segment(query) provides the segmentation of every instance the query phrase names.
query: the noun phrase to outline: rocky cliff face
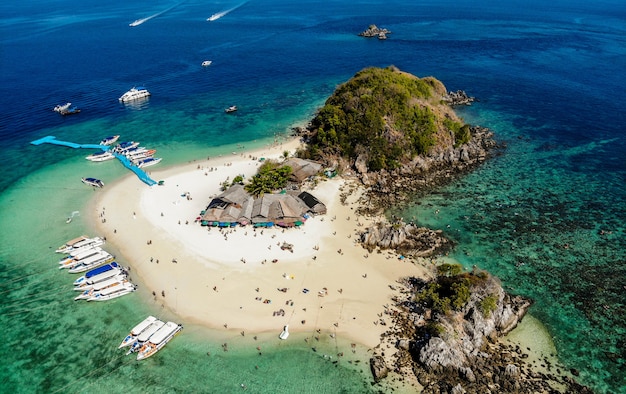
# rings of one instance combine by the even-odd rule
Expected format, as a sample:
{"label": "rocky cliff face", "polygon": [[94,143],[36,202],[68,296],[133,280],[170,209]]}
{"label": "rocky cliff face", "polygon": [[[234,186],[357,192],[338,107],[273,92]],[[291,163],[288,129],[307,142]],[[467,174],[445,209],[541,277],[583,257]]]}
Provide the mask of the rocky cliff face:
{"label": "rocky cliff face", "polygon": [[[520,297],[513,297],[506,293],[493,277],[478,288],[474,288],[466,305],[460,310],[436,316],[433,320],[442,327],[443,331],[440,336],[436,337],[429,336],[416,338],[412,351],[422,365],[431,371],[436,371],[450,367],[468,375],[466,369],[471,367],[475,358],[484,356],[482,352],[487,340],[493,341],[515,328],[524,315],[531,304],[530,300]],[[497,299],[495,309],[487,315],[481,311],[481,304],[487,295]]]}
{"label": "rocky cliff face", "polygon": [[419,156],[394,171],[387,171],[369,172],[363,160],[357,159],[354,164],[356,174],[368,189],[368,196],[371,202],[363,212],[373,214],[379,214],[385,206],[405,204],[410,199],[424,195],[434,188],[448,183],[460,176],[474,169],[497,151],[497,144],[490,130],[479,126],[470,127],[471,137],[470,142],[458,147],[447,146],[449,147],[437,150],[426,156]]}
{"label": "rocky cliff face", "polygon": [[371,252],[374,248],[387,249],[392,249],[404,256],[409,257],[425,257],[443,253],[452,247],[452,242],[446,238],[440,230],[436,231],[423,227],[419,227],[411,223],[407,224],[399,220],[393,223],[385,223],[381,222],[374,226],[367,228],[360,236],[361,244]]}
{"label": "rocky cliff face", "polygon": [[[510,331],[519,323],[531,304],[531,300],[506,294],[497,279],[478,272],[481,281],[474,281],[469,299],[461,308],[443,313],[436,311],[416,295],[433,283],[414,278],[408,278],[401,282],[403,288],[394,300],[394,308],[385,308],[385,314],[391,318],[390,328],[383,336],[383,344],[387,342],[387,348],[395,347],[396,352],[391,359],[379,356],[391,353],[383,350],[383,345],[374,353],[371,368],[375,381],[379,382],[391,371],[401,373],[402,379],[417,380],[422,387],[420,393],[542,393],[563,392],[592,393],[589,389],[576,383],[571,377],[565,376],[559,371],[555,374],[545,374],[534,372],[524,360],[527,355],[518,347],[506,344],[497,339]],[[487,296],[493,297],[494,303],[486,314],[484,301]]]}

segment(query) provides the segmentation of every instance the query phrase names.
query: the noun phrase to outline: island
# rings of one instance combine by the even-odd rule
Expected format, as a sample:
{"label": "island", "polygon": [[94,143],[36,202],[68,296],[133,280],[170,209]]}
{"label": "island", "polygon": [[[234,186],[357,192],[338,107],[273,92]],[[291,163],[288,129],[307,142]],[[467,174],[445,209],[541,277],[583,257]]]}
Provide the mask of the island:
{"label": "island", "polygon": [[387,35],[391,34],[391,31],[390,31],[385,28],[379,28],[375,25],[373,24],[368,26],[368,28],[364,31],[358,34],[359,36],[369,38],[373,37],[377,37],[378,39],[383,40],[387,39]]}
{"label": "island", "polygon": [[[365,69],[337,88],[309,124],[294,129],[294,137],[255,149],[197,161],[151,173],[162,184],[147,188],[130,176],[110,186],[93,201],[91,208],[97,230],[130,262],[134,278],[142,284],[138,293],[146,302],[171,311],[183,320],[247,336],[313,342],[331,338],[338,346],[338,362],[358,344],[370,348],[369,360],[375,384],[385,384],[387,375],[425,392],[534,392],[587,390],[566,374],[539,375],[524,364],[524,351],[499,345],[499,338],[512,330],[525,314],[532,301],[505,292],[495,277],[477,268],[469,271],[454,263],[438,258],[455,246],[445,235],[399,218],[385,218],[385,209],[407,203],[410,195],[424,194],[474,169],[502,149],[487,128],[467,124],[453,111],[445,85],[433,77],[419,78],[392,67]],[[288,325],[290,336],[282,335]]]}

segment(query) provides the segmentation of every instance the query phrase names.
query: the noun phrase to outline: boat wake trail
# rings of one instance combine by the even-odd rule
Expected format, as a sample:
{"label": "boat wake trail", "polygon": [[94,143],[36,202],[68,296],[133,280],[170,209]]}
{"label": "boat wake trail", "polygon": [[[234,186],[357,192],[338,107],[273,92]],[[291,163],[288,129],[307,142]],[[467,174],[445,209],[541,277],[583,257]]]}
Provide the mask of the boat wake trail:
{"label": "boat wake trail", "polygon": [[151,19],[155,18],[169,11],[170,11],[181,4],[183,3],[181,2],[180,2],[167,9],[155,14],[145,18],[135,20],[135,21],[129,24],[130,27],[135,27],[140,25]]}
{"label": "boat wake trail", "polygon": [[221,18],[231,12],[239,8],[247,3],[249,1],[246,1],[232,8],[216,13],[207,18],[207,21],[214,21]]}

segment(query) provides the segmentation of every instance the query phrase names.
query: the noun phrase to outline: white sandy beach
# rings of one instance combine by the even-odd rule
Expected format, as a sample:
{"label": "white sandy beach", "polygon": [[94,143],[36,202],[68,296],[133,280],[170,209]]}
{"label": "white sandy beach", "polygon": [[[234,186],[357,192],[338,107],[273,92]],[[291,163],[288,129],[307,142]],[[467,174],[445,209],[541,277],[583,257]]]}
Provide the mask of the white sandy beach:
{"label": "white sandy beach", "polygon": [[[285,150],[293,153],[299,145],[298,139],[286,143],[247,153],[212,158],[150,173],[153,179],[165,181],[164,185],[148,187],[131,174],[102,191],[95,202],[93,215],[99,232],[122,254],[120,261],[131,266],[133,276],[146,285],[139,290],[152,297],[153,291],[157,301],[184,320],[212,327],[254,334],[274,331],[278,334],[287,323],[291,332],[321,332],[339,335],[369,347],[376,346],[385,327],[380,324],[381,315],[394,293],[390,287],[402,276],[427,276],[426,269],[386,252],[369,254],[356,241],[356,233],[369,225],[371,220],[355,215],[357,195],[343,179],[322,180],[311,192],[327,206],[328,214],[310,218],[301,228],[282,229],[278,228],[254,229],[250,226],[222,230],[200,226],[195,220],[212,198],[220,193],[220,183],[241,174],[248,178],[254,175],[260,163],[252,158],[280,158]],[[293,245],[293,252],[279,248],[284,241]],[[343,189],[348,195],[344,205],[339,200]]]}

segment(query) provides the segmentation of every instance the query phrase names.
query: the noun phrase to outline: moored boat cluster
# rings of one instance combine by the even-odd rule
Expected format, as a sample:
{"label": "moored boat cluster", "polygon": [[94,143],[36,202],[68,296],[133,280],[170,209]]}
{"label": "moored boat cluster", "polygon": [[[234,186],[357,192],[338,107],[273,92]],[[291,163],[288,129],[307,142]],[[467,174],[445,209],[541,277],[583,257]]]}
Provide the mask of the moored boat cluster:
{"label": "moored boat cluster", "polygon": [[118,348],[130,347],[126,354],[137,353],[137,360],[142,360],[152,356],[160,350],[183,329],[182,325],[171,321],[164,322],[152,316],[149,316],[134,327],[121,343]]}
{"label": "moored boat cluster", "polygon": [[[127,158],[131,163],[133,165],[141,168],[157,164],[163,159],[153,157],[156,152],[156,149],[151,149],[139,146],[139,142],[133,141],[119,142],[114,148],[95,153],[86,157],[87,160],[98,162],[110,160],[116,158],[116,154]],[[119,139],[119,135],[114,135],[101,140],[100,145],[108,146],[113,144]]]}
{"label": "moored boat cluster", "polygon": [[67,254],[59,260],[59,269],[67,269],[71,273],[87,272],[73,282],[74,290],[82,292],[74,300],[84,299],[88,301],[104,301],[120,297],[136,291],[136,286],[128,280],[128,270],[114,261],[114,256],[101,248],[105,242],[104,238],[81,236],[66,242],[55,252]]}

